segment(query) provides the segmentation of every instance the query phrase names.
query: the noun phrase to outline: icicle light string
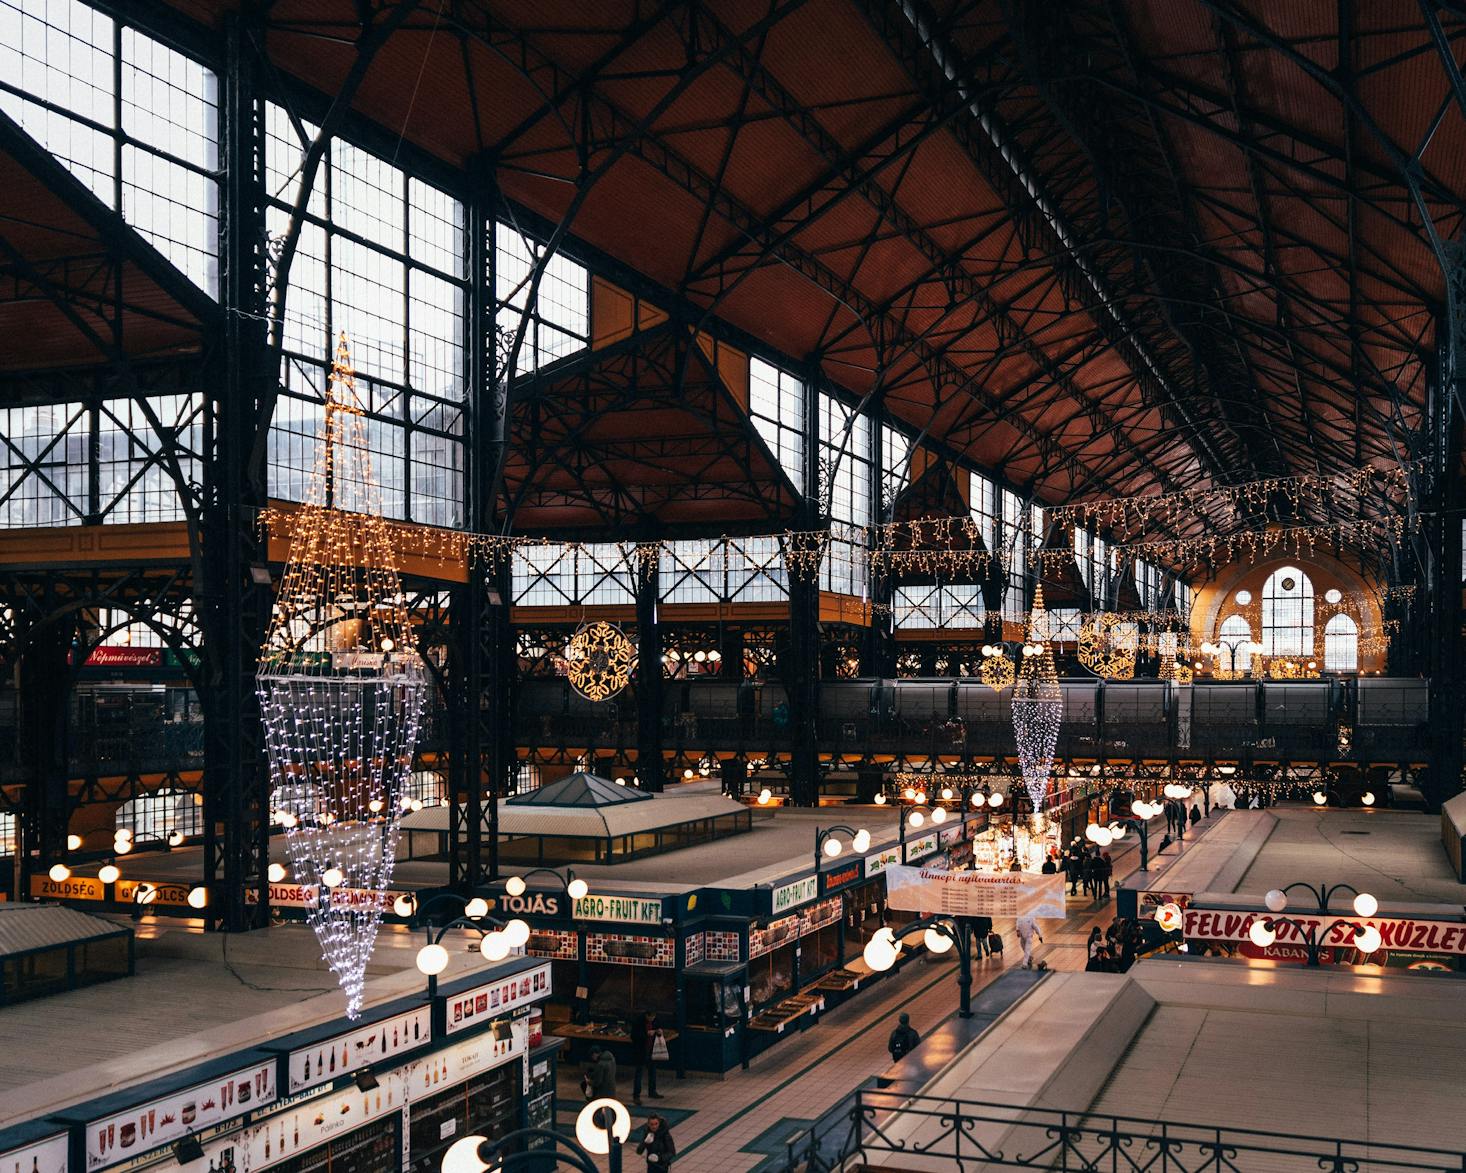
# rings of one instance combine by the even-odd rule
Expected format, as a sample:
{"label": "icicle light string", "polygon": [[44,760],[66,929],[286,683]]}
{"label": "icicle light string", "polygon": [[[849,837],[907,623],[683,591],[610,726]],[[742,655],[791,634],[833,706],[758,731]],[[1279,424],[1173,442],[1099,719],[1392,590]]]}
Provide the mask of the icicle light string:
{"label": "icicle light string", "polygon": [[284,827],[294,876],[318,890],[307,918],[346,997],[349,1018],[360,1014],[365,978],[393,869],[405,786],[427,697],[427,677],[413,637],[409,605],[400,582],[389,528],[383,517],[344,335],[328,383],[323,442],[317,453],[304,505],[291,515],[289,556],[260,659],[257,681],[274,796],[272,818]]}
{"label": "icicle light string", "polygon": [[[686,545],[656,542],[631,543],[563,541],[549,538],[476,533],[402,522],[384,523],[404,551],[431,561],[460,563],[472,560],[498,569],[516,555],[549,552],[555,559],[585,553],[603,561],[606,545],[620,546],[622,564],[634,563],[644,572],[664,556],[672,558],[686,571],[712,570],[724,556],[724,547],[772,541],[778,552],[772,560],[755,548],[745,554],[751,566],[769,571],[777,561],[789,575],[808,581],[816,576],[833,547],[867,557],[875,573],[891,576],[983,577],[1013,565],[1014,559],[982,549],[942,543],[918,544],[938,532],[934,522],[905,522],[873,527],[846,527],[841,530],[783,531],[764,535],[705,538],[702,553],[690,552]],[[1384,538],[1398,542],[1416,530],[1417,522],[1404,516],[1153,540],[1109,547],[1107,564],[1114,568],[1137,558],[1169,565],[1226,565],[1278,555],[1308,557],[1339,544],[1374,547]],[[291,541],[305,520],[301,509],[273,505],[259,512],[262,529],[270,538]],[[1067,547],[1030,550],[1019,560],[1047,575],[1075,563],[1075,553]],[[940,519],[947,529],[978,528],[970,518]]]}

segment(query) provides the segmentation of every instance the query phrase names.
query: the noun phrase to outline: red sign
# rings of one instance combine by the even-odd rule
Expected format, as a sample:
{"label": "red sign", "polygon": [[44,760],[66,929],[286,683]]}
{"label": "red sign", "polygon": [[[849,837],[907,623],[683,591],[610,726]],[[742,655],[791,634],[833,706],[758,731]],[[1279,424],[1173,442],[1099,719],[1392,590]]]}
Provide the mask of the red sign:
{"label": "red sign", "polygon": [[85,663],[89,667],[162,667],[162,648],[155,648],[101,645],[92,650]]}
{"label": "red sign", "polygon": [[[1320,947],[1320,961],[1327,962],[1359,955],[1352,945],[1356,928],[1367,925],[1379,930],[1383,946],[1369,959],[1382,964],[1386,953],[1400,952],[1466,957],[1466,923],[1428,920],[1353,917],[1329,914],[1296,915],[1282,914],[1288,919],[1274,918],[1266,912],[1186,908],[1184,936],[1191,941],[1239,946],[1242,955],[1289,961],[1306,961],[1308,940],[1314,936]],[[1277,940],[1266,948],[1253,945],[1248,931],[1255,920],[1271,920]]]}
{"label": "red sign", "polygon": [[823,892],[827,893],[861,880],[864,876],[864,870],[863,861],[856,862],[838,870],[821,873],[821,878],[823,885]]}

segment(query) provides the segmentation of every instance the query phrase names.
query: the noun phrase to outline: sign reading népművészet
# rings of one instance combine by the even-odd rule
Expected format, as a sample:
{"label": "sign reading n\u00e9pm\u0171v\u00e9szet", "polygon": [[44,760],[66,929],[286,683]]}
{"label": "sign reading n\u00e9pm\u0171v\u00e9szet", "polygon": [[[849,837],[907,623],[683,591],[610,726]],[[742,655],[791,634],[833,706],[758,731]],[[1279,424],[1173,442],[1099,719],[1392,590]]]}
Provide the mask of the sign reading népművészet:
{"label": "sign reading n\u00e9pm\u0171v\u00e9szet", "polygon": [[601,895],[593,893],[575,901],[573,915],[577,919],[661,925],[663,911],[661,899],[613,895]]}
{"label": "sign reading n\u00e9pm\u0171v\u00e9szet", "polygon": [[1025,916],[1060,918],[1066,916],[1063,875],[1039,875],[1021,872],[956,872],[925,868],[899,866],[886,869],[888,904],[892,909],[933,914],[1014,918]]}

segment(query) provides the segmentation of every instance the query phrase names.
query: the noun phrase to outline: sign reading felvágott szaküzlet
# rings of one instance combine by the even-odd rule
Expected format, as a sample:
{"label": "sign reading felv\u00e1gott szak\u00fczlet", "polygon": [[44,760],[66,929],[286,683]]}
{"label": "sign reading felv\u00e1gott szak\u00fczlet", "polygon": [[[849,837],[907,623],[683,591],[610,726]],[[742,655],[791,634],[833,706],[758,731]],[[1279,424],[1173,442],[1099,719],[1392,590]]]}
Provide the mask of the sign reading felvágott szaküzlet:
{"label": "sign reading felv\u00e1gott szak\u00fczlet", "polygon": [[660,925],[662,920],[662,901],[658,898],[590,894],[574,901],[574,915],[576,919]]}
{"label": "sign reading felv\u00e1gott szak\u00fczlet", "polygon": [[1014,918],[1025,916],[1060,918],[1065,917],[1064,879],[1062,875],[1038,875],[1021,872],[957,872],[906,866],[893,866],[886,870],[888,905],[892,909],[933,914]]}
{"label": "sign reading felv\u00e1gott szak\u00fczlet", "polygon": [[818,895],[818,876],[810,876],[773,889],[772,898],[772,912],[779,913],[815,899]]}

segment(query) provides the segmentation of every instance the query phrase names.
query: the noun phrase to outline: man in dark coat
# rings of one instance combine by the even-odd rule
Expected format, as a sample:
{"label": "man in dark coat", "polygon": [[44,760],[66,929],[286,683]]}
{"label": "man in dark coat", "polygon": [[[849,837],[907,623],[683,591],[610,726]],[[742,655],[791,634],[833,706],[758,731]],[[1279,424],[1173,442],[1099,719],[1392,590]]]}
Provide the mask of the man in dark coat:
{"label": "man in dark coat", "polygon": [[892,1030],[888,1043],[888,1048],[893,1060],[899,1060],[914,1049],[921,1039],[917,1031],[910,1026],[910,1017],[908,1013],[902,1012],[899,1017],[898,1026]]}
{"label": "man in dark coat", "polygon": [[648,1091],[650,1098],[663,1098],[657,1090],[656,1061],[652,1053],[655,1039],[659,1029],[654,1011],[647,1011],[644,1015],[638,1016],[630,1026],[631,1042],[631,1055],[634,1068],[633,1083],[633,1102],[640,1105],[643,1072],[645,1071]]}

